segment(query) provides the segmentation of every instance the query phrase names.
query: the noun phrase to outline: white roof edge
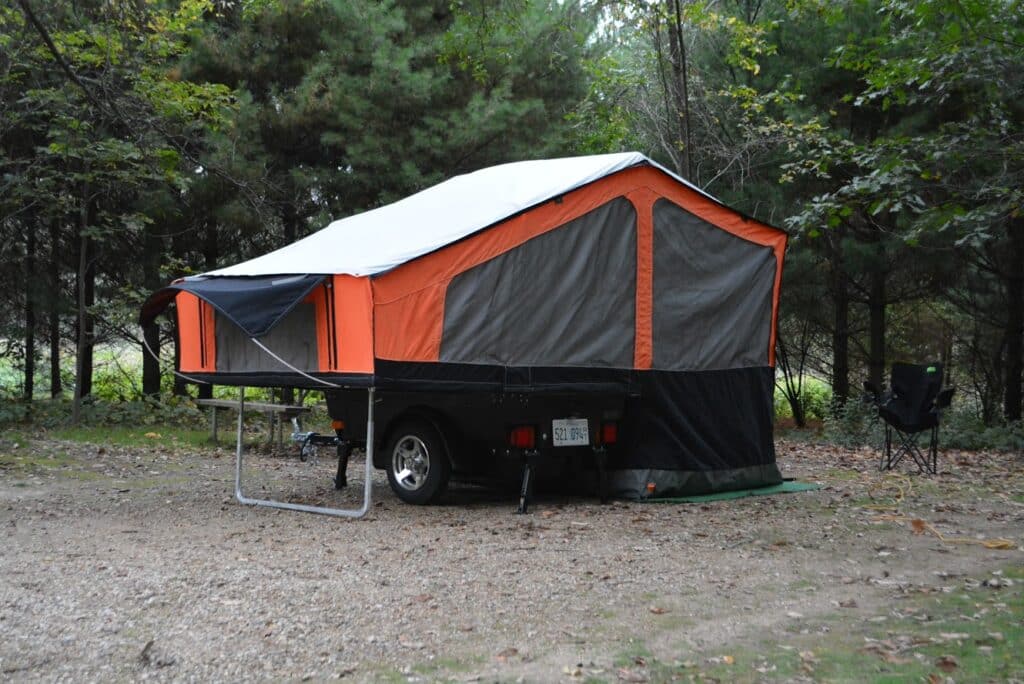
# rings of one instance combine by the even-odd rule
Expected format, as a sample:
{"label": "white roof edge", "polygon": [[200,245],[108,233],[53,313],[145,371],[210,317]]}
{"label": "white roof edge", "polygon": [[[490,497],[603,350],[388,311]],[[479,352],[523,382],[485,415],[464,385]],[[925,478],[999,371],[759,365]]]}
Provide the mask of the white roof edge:
{"label": "white roof edge", "polygon": [[624,169],[646,164],[658,169],[698,193],[716,202],[716,198],[641,153],[628,152],[600,155],[514,162],[490,167],[455,177],[388,205],[334,221],[321,230],[282,248],[244,262],[202,274],[206,276],[251,276],[324,273],[363,276],[381,273],[450,244],[535,206]]}

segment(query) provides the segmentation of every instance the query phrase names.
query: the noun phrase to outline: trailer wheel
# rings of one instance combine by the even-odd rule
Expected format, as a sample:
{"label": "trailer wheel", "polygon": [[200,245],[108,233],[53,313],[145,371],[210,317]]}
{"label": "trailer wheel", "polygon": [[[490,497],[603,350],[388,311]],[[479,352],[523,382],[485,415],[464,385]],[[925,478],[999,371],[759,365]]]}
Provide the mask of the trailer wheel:
{"label": "trailer wheel", "polygon": [[436,501],[447,487],[451,472],[451,468],[445,443],[437,428],[430,422],[421,418],[409,418],[402,421],[392,433],[385,447],[387,459],[387,475],[390,486],[397,496],[406,503],[423,505]]}

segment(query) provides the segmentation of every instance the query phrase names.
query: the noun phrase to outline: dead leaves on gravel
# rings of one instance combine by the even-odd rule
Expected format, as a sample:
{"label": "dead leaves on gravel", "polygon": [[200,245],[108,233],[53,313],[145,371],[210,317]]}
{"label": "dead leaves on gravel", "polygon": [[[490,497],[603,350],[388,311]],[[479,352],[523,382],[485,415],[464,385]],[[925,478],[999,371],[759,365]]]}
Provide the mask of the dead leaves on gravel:
{"label": "dead leaves on gravel", "polygon": [[891,522],[903,525],[915,536],[933,536],[946,546],[961,544],[981,546],[993,550],[1014,550],[1020,547],[1020,539],[974,537],[961,534],[954,536],[949,530],[959,522],[951,515],[957,513],[984,514],[988,522],[1005,523],[1024,519],[1024,467],[1019,454],[979,451],[940,450],[939,475],[929,476],[915,472],[913,466],[904,464],[895,471],[882,472],[878,470],[879,449],[873,447],[843,448],[831,445],[792,443],[781,439],[776,446],[780,465],[785,474],[818,481],[825,484],[824,492],[839,495],[834,501],[840,508],[853,507],[871,512],[870,523]]}

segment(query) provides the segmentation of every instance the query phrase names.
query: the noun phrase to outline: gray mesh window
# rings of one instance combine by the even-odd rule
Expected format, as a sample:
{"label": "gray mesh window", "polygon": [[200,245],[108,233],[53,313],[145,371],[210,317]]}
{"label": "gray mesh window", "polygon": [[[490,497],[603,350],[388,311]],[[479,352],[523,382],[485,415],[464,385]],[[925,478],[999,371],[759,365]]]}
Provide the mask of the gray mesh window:
{"label": "gray mesh window", "polygon": [[767,366],[772,300],[776,263],[772,249],[754,244],[720,229],[666,200],[655,202],[653,212],[654,234],[653,311],[653,367],[666,370],[700,370]]}
{"label": "gray mesh window", "polygon": [[[304,371],[314,371],[318,370],[317,333],[314,306],[308,303],[300,303],[267,334],[259,339],[264,345],[294,367]],[[218,372],[251,372],[284,371],[289,370],[254,344],[240,328],[218,312],[215,319],[216,353],[216,367]]]}
{"label": "gray mesh window", "polygon": [[620,197],[560,227],[532,239],[522,245],[454,277],[446,293],[440,361],[517,366],[587,366],[629,368],[633,366],[635,323],[636,246],[636,213],[630,201]]}

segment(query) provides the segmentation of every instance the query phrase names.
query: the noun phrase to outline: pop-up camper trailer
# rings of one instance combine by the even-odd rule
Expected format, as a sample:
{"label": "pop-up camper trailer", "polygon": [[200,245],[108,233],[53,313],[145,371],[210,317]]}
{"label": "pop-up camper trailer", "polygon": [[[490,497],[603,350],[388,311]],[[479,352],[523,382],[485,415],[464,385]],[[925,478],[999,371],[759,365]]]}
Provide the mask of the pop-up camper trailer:
{"label": "pop-up camper trailer", "polygon": [[250,261],[178,281],[152,295],[141,311],[144,324],[175,303],[181,373],[199,381],[236,386],[294,386],[325,390],[331,417],[345,423],[344,441],[365,444],[401,499],[419,504],[435,500],[451,475],[482,476],[499,472],[508,459],[567,465],[566,476],[585,478],[594,463],[607,466],[605,485],[613,495],[635,498],[719,491],[779,483],[772,436],[775,334],[786,234],[742,215],[636,152],[505,164],[459,176],[390,205],[333,222],[315,234]]}

